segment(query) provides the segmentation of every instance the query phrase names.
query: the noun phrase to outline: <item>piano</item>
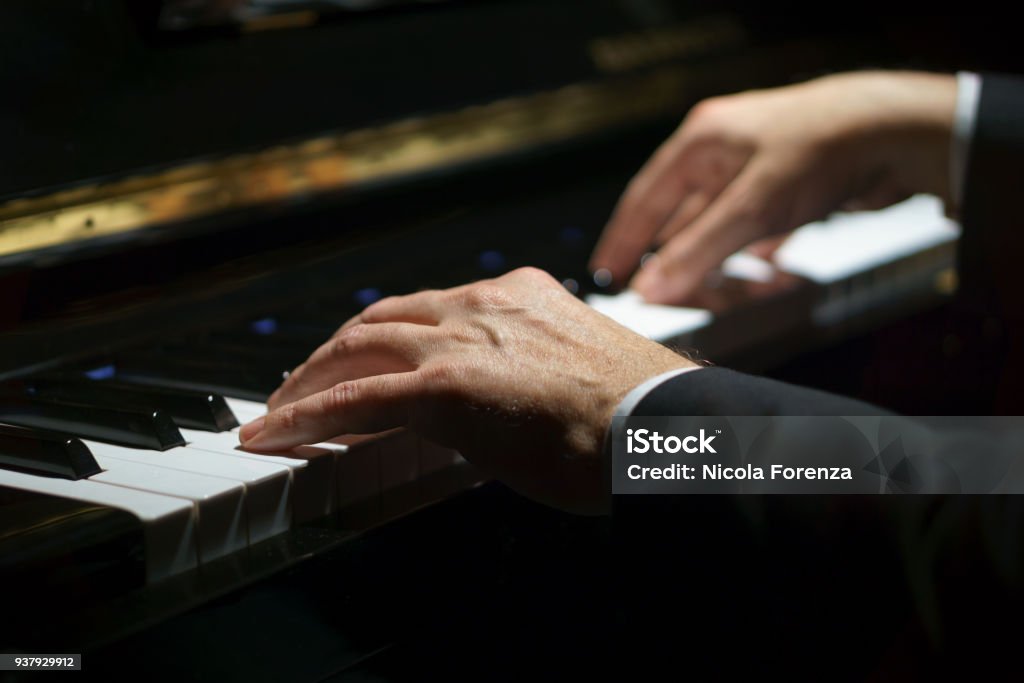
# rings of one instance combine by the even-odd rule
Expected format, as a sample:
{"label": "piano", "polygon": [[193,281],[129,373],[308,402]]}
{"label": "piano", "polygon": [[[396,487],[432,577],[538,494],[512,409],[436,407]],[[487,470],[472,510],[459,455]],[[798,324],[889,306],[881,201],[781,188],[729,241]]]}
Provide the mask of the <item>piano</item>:
{"label": "piano", "polygon": [[935,198],[920,196],[879,213],[840,215],[800,229],[771,263],[737,253],[685,307],[649,306],[585,270],[586,260],[623,185],[693,103],[708,96],[867,65],[946,65],[951,56],[907,51],[950,27],[916,18],[855,16],[838,26],[824,10],[794,17],[745,2],[466,0],[157,1],[9,0],[3,8],[0,72],[9,104],[0,117],[0,571],[5,597],[0,652],[77,652],[94,676],[140,666],[159,680],[198,675],[319,681],[351,672],[397,677],[407,655],[438,665],[440,643],[479,616],[471,601],[537,578],[525,567],[538,558],[578,568],[597,551],[606,521],[571,518],[520,500],[485,478],[457,453],[404,431],[356,436],[274,455],[249,454],[238,448],[237,426],[259,416],[280,380],[348,318],[380,297],[490,277],[523,265],[541,266],[602,312],[656,340],[693,350],[716,363],[834,388],[878,338],[925,324],[947,330],[946,345],[967,351],[945,326],[956,291],[955,256],[958,229]]}

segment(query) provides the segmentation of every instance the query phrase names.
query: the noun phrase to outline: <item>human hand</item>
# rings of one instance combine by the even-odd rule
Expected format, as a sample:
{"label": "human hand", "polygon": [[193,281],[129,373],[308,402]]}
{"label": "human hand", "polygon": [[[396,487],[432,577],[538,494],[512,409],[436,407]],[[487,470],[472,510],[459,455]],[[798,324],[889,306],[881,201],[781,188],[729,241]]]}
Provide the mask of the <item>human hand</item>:
{"label": "human hand", "polygon": [[642,256],[654,246],[658,251],[629,282],[649,303],[676,304],[697,289],[707,273],[740,248],[768,236],[787,232],[842,208],[882,208],[921,191],[949,198],[949,159],[957,86],[953,76],[906,72],[863,72],[835,75],[792,86],[709,99],[698,104],[628,185],[591,259],[591,269],[608,269],[616,282],[624,282],[637,269]]}
{"label": "human hand", "polygon": [[240,430],[243,448],[259,451],[277,451],[350,433],[373,433],[404,425],[428,439],[453,448],[489,474],[532,498],[568,509],[594,510],[604,502],[600,452],[614,409],[630,390],[649,378],[669,370],[694,365],[690,360],[617,324],[569,294],[555,279],[537,269],[519,269],[502,277],[443,291],[428,291],[380,300],[352,319],[295,371],[269,399],[270,414]]}

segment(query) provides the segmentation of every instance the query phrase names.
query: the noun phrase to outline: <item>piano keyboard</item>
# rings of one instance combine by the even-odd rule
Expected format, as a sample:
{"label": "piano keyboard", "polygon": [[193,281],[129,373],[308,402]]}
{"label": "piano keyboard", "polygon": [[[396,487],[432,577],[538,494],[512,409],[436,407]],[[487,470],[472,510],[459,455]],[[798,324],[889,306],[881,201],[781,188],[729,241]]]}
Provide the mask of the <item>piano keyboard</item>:
{"label": "piano keyboard", "polygon": [[[952,248],[959,235],[959,226],[944,215],[942,201],[933,196],[919,195],[879,211],[836,214],[828,219],[799,228],[776,252],[771,263],[742,252],[723,263],[722,275],[735,279],[766,285],[781,274],[800,277],[824,289],[820,299],[812,302],[811,319],[819,326],[833,325],[887,300],[893,300],[922,285],[921,278],[952,266]],[[637,294],[627,291],[617,295],[589,294],[586,299],[595,309],[637,332],[657,341],[691,338],[694,333],[714,325],[717,317],[713,311],[694,308],[657,306],[643,303]],[[935,256],[930,263],[917,263],[917,257],[927,255],[931,249]]]}
{"label": "piano keyboard", "polygon": [[[0,415],[16,427],[0,427],[0,486],[128,511],[143,523],[147,582],[154,582],[235,553],[290,530],[291,526],[330,516],[342,505],[352,505],[415,482],[420,476],[464,462],[454,452],[427,444],[401,432],[304,447],[274,456],[240,451],[237,426],[266,413],[265,404],[198,392],[190,396],[197,401],[218,404],[221,428],[203,430],[174,425],[181,439],[160,447],[156,432],[166,431],[168,416],[150,408],[170,390],[92,380],[83,388],[80,380],[69,379],[63,394],[81,403],[53,404],[56,410],[38,415],[5,410],[12,398],[0,398]],[[135,407],[130,415],[143,414],[158,418],[146,423],[132,423],[140,432],[121,431],[107,413],[120,388],[147,407]],[[68,414],[67,406],[80,407],[69,424],[61,426],[58,419]],[[39,384],[54,396],[60,381],[48,378]],[[34,382],[17,382],[16,388],[32,396]],[[77,447],[56,451],[46,447],[70,441]],[[91,388],[100,405],[86,404]],[[177,399],[190,397],[187,391],[173,390]],[[173,422],[190,423],[188,419],[173,418]],[[68,436],[54,438],[55,430]],[[82,431],[97,438],[82,438]]]}
{"label": "piano keyboard", "polygon": [[[238,426],[265,414],[263,399],[279,384],[282,372],[295,366],[332,332],[347,312],[332,313],[329,305],[318,312],[291,311],[243,325],[121,353],[84,366],[0,384],[0,492],[19,491],[127,511],[142,523],[146,580],[151,583],[245,551],[294,527],[369,505],[384,514],[396,514],[478,482],[476,474],[466,474],[456,488],[429,490],[430,477],[465,464],[456,452],[424,442],[403,431],[302,447],[292,452],[269,455],[245,453],[238,445]],[[838,217],[799,229],[769,264],[744,254],[733,257],[722,269],[727,277],[767,288],[781,273],[813,284],[817,293],[807,313],[817,324],[828,325],[896,292],[905,283],[951,264],[951,249],[922,260],[935,247],[951,247],[957,236],[956,226],[943,217],[938,200],[919,196],[882,212]],[[723,325],[723,311],[701,308],[650,306],[630,292],[617,295],[591,294],[586,299],[597,309],[642,334],[660,341],[682,338]],[[753,339],[758,332],[748,320],[738,328]],[[388,498],[389,492],[416,492],[416,496]]]}

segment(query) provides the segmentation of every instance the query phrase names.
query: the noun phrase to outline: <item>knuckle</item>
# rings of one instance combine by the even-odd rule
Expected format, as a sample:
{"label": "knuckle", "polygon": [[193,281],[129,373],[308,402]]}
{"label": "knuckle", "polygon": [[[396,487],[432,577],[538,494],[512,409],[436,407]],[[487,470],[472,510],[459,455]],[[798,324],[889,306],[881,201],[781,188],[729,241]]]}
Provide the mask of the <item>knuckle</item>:
{"label": "knuckle", "polygon": [[352,353],[365,344],[368,329],[368,325],[362,323],[358,323],[341,331],[331,341],[329,351],[330,355],[336,358],[343,357]]}
{"label": "knuckle", "polygon": [[513,275],[528,282],[547,284],[556,282],[554,278],[547,272],[539,268],[531,266],[524,266],[513,271]]}
{"label": "knuckle", "polygon": [[420,371],[422,378],[426,385],[432,393],[444,392],[450,389],[458,375],[458,370],[456,364],[448,360],[441,360],[422,367]]}
{"label": "knuckle", "polygon": [[343,382],[336,385],[329,390],[325,396],[325,407],[327,415],[334,415],[342,413],[352,405],[358,398],[358,393],[357,384],[350,382]]}
{"label": "knuckle", "polygon": [[465,296],[465,303],[471,308],[476,310],[500,308],[510,305],[511,301],[511,296],[501,286],[488,283],[481,283],[467,290]]}
{"label": "knuckle", "polygon": [[444,330],[448,341],[464,346],[471,346],[477,344],[480,340],[476,327],[459,324],[449,326]]}
{"label": "knuckle", "polygon": [[298,425],[299,420],[298,415],[298,411],[294,403],[290,403],[280,408],[276,413],[277,418],[276,420],[278,428],[283,431],[287,432],[295,429]]}

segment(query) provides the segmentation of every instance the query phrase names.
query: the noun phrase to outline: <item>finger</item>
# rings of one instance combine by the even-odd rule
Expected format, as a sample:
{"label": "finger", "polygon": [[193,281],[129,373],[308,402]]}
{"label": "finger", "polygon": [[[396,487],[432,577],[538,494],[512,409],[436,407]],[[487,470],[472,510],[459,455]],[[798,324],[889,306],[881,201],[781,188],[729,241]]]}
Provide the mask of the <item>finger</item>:
{"label": "finger", "polygon": [[662,248],[635,277],[631,285],[649,303],[677,304],[695,291],[709,272],[718,266],[730,255],[758,237],[778,230],[768,204],[769,198],[773,201],[781,201],[774,193],[767,175],[757,165],[746,169],[719,196],[691,226],[681,231]]}
{"label": "finger", "polygon": [[405,425],[409,422],[410,414],[423,393],[424,383],[419,372],[405,372],[364,378],[340,383],[330,388],[275,409],[266,416],[244,426],[240,432],[241,445],[248,450],[271,452],[291,449],[304,444],[318,443],[343,434],[359,434],[374,433]]}
{"label": "finger", "polygon": [[425,290],[408,295],[387,297],[372,304],[341,326],[340,331],[358,324],[389,322],[404,322],[425,325],[438,325],[444,314],[444,308],[441,300],[442,292],[435,290]]}
{"label": "finger", "polygon": [[688,141],[681,135],[666,142],[630,183],[617,205],[594,251],[589,265],[592,271],[607,269],[615,281],[622,282],[633,272],[665,222],[695,189],[688,183],[687,162]]}
{"label": "finger", "polygon": [[698,219],[717,199],[721,194],[742,172],[749,162],[751,152],[749,148],[731,148],[717,144],[711,148],[711,154],[705,153],[703,161],[696,161],[693,171],[700,174],[699,188],[685,198],[659,231],[654,244],[660,248]]}
{"label": "finger", "polygon": [[320,346],[307,361],[294,370],[268,400],[268,406],[272,409],[324,390],[338,383],[373,375],[414,370],[436,346],[438,339],[437,328],[409,323],[379,323],[356,325],[340,332]]}
{"label": "finger", "polygon": [[680,203],[676,211],[662,227],[655,238],[654,243],[659,248],[669,241],[673,236],[685,228],[703,212],[714,198],[705,191],[694,191]]}

